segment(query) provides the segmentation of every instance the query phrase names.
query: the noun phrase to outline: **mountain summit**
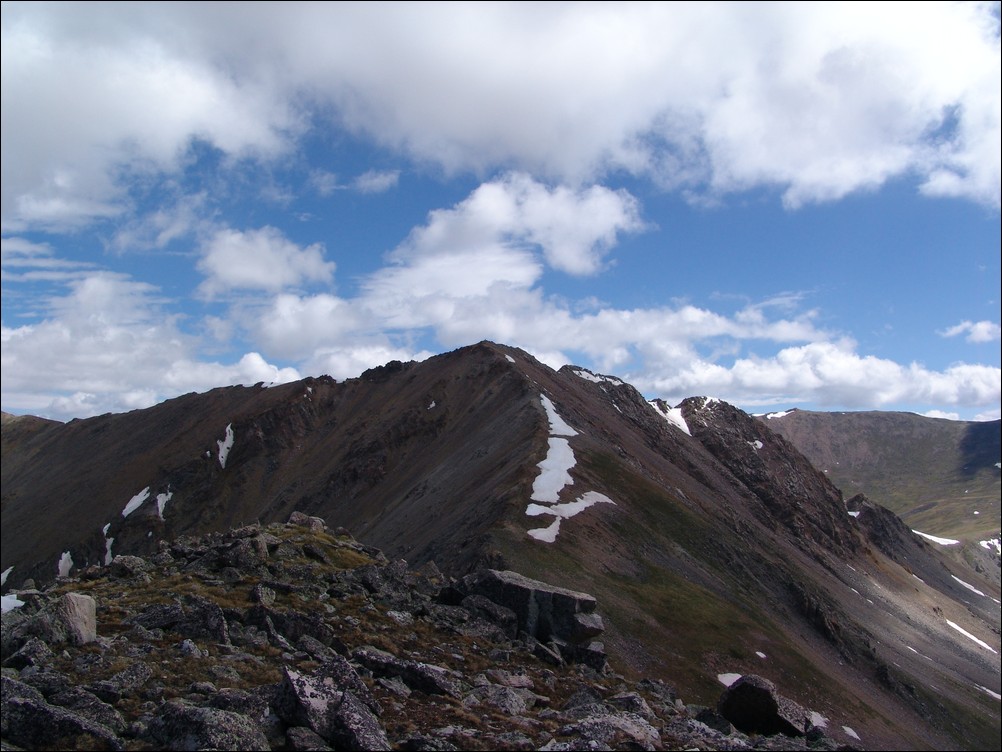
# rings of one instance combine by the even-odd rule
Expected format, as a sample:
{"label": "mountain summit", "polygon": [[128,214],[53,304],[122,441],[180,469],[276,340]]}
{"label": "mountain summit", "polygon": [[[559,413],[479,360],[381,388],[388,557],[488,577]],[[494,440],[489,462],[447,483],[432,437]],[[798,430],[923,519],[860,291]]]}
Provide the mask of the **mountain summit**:
{"label": "mountain summit", "polygon": [[727,674],[757,674],[775,683],[790,698],[856,729],[867,748],[991,748],[999,736],[999,588],[943,556],[901,524],[864,525],[871,511],[848,510],[839,490],[769,424],[720,401],[696,396],[674,408],[645,398],[622,380],[573,366],[555,371],[516,348],[484,342],[417,363],[392,362],[340,383],[325,376],[277,386],[228,387],[180,397],[151,408],[62,424],[4,416],[2,564],[9,585],[37,584],[115,560],[118,555],[153,556],[162,541],[284,521],[294,512],[317,516],[415,567],[431,563],[456,579],[480,569],[507,570],[595,596],[603,606],[605,650],[625,676],[666,679],[695,702],[715,703]]}

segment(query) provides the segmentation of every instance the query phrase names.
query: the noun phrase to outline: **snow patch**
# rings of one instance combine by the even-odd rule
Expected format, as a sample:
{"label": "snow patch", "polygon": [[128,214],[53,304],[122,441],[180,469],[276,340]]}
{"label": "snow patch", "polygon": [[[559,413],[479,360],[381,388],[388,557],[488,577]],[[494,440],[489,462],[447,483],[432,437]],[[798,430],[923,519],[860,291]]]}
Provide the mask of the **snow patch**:
{"label": "snow patch", "polygon": [[767,655],[762,652],[758,651],[756,651],[756,655],[761,659],[766,659]]}
{"label": "snow patch", "polygon": [[857,740],[860,740],[860,738],[856,732],[850,727],[846,726],[841,726],[846,735],[851,737]]}
{"label": "snow patch", "polygon": [[691,435],[688,425],[682,415],[681,409],[677,407],[672,408],[662,409],[655,401],[648,402],[658,413],[661,416],[671,424],[679,429],[688,435]]}
{"label": "snow patch", "polygon": [[125,518],[138,509],[150,496],[150,488],[148,486],[131,498],[122,511],[123,518]]}
{"label": "snow patch", "polygon": [[104,559],[104,565],[107,566],[111,564],[113,560],[112,546],[114,542],[114,537],[106,537],[105,540],[106,547]]}
{"label": "snow patch", "polygon": [[12,570],[13,570],[14,566],[10,566],[1,573],[0,574],[0,587],[6,584],[7,579]]}
{"label": "snow patch", "polygon": [[428,405],[427,409],[430,410],[434,409],[436,406],[436,401],[432,400],[430,404]]}
{"label": "snow patch", "polygon": [[995,549],[996,555],[1002,556],[1002,539],[998,538],[979,541],[980,546],[987,550]]}
{"label": "snow patch", "polygon": [[57,570],[58,576],[63,577],[68,576],[74,564],[70,551],[64,551],[62,554],[57,564]]}
{"label": "snow patch", "polygon": [[948,625],[954,629],[978,644],[985,649],[997,654],[997,652],[989,645],[950,620],[946,620]]}
{"label": "snow patch", "polygon": [[930,535],[913,529],[912,532],[933,542],[943,545],[954,545],[959,543],[960,541],[952,539],[943,538]]}
{"label": "snow patch", "polygon": [[582,369],[571,370],[576,375],[583,379],[596,383],[608,382],[617,385],[624,385],[623,381],[617,378],[608,376],[598,375]]}
{"label": "snow patch", "polygon": [[861,512],[859,511],[850,511],[849,510],[848,515],[854,518],[858,518]]}
{"label": "snow patch", "polygon": [[572,484],[572,479],[568,471],[575,466],[575,457],[566,438],[551,436],[548,440],[549,447],[546,457],[538,465],[540,472],[533,484],[532,500],[550,503],[558,502],[560,492],[564,486]]}
{"label": "snow patch", "polygon": [[777,419],[782,418],[790,414],[793,411],[786,411],[782,412],[778,412],[766,414],[766,419]]}
{"label": "snow patch", "polygon": [[729,687],[742,677],[742,674],[734,673],[723,673],[717,675],[718,681],[726,687]]}
{"label": "snow patch", "polygon": [[966,588],[982,597],[987,597],[984,593],[972,585],[962,580],[954,575],[950,575],[953,579]]}
{"label": "snow patch", "polygon": [[164,520],[163,514],[167,504],[172,499],[172,491],[158,494],[156,498],[159,519]]}
{"label": "snow patch", "polygon": [[516,362],[514,358],[509,355],[506,354],[505,357],[508,361],[514,364]]}
{"label": "snow patch", "polygon": [[232,428],[232,424],[227,424],[224,440],[217,441],[218,449],[218,457],[221,467],[225,469],[227,458],[234,442],[234,433]]}
{"label": "snow patch", "polygon": [[21,607],[25,604],[15,595],[4,595],[0,597],[0,612],[4,613]]}
{"label": "snow patch", "polygon": [[557,413],[555,407],[550,399],[544,395],[540,395],[542,403],[546,412],[550,426],[550,432],[551,436],[573,436],[579,433],[567,424]]}
{"label": "snow patch", "polygon": [[554,543],[558,534],[562,517],[556,517],[551,525],[545,528],[531,529],[528,531],[528,535],[535,539],[545,542]]}
{"label": "snow patch", "polygon": [[811,711],[810,716],[810,722],[814,727],[823,729],[827,727],[828,719],[823,716],[819,713],[815,711]]}
{"label": "snow patch", "polygon": [[1002,695],[991,690],[981,685],[975,684],[974,686],[978,689],[986,693],[992,697],[997,700],[1002,700]]}
{"label": "snow patch", "polygon": [[760,440],[756,440],[752,442],[746,442],[751,446],[757,451],[762,449],[764,445]]}

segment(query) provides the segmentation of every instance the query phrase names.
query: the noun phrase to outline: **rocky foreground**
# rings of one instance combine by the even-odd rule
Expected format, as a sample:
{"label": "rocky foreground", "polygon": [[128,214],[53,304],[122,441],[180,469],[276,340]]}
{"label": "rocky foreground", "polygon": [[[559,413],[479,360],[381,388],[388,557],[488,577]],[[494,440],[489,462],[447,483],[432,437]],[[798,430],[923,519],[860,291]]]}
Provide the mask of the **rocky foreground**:
{"label": "rocky foreground", "polygon": [[2,615],[2,749],[448,750],[453,749],[576,750],[615,749],[849,749],[812,724],[809,712],[779,695],[768,680],[747,675],[724,691],[716,708],[686,705],[663,679],[626,680],[610,666],[599,641],[603,624],[593,597],[504,572],[485,570],[454,581],[430,566],[415,571],[314,518],[295,512],[288,525],[248,526],[225,533],[165,542],[148,560],[127,555],[59,581],[43,592],[27,588],[14,593],[24,605]]}

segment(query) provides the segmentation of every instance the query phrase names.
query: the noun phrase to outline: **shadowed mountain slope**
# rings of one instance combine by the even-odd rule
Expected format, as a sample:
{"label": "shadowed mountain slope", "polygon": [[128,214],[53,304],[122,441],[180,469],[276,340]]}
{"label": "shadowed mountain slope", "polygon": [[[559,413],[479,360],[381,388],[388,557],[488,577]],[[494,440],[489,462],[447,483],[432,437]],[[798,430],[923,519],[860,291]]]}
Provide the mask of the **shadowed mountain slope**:
{"label": "shadowed mountain slope", "polygon": [[455,577],[481,566],[508,569],[596,596],[604,608],[606,650],[628,675],[669,679],[695,701],[713,702],[720,692],[718,673],[756,673],[772,680],[789,696],[858,730],[868,748],[987,748],[998,743],[999,641],[998,587],[972,577],[901,525],[870,526],[848,514],[840,491],[769,425],[719,401],[692,397],[677,408],[683,423],[671,422],[627,383],[578,368],[550,369],[518,349],[482,343],[417,363],[391,363],[339,384],[325,377],[274,387],[230,387],[182,397],[145,410],[44,427],[9,437],[4,421],[2,568],[14,567],[9,582],[53,578],[65,551],[79,568],[118,553],[152,554],[161,539],[286,520],[293,510],[314,514],[413,566],[432,560]]}

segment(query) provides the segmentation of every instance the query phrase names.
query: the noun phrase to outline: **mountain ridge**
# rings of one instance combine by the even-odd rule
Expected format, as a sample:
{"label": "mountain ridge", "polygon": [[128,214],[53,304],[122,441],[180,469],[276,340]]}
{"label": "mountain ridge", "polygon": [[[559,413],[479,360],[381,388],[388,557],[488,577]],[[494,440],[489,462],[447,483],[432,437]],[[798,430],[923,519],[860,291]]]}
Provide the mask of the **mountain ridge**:
{"label": "mountain ridge", "polygon": [[[275,387],[229,387],[179,398],[149,410],[43,427],[27,436],[3,441],[3,567],[16,566],[11,582],[54,575],[63,551],[71,551],[76,566],[100,563],[111,552],[149,555],[163,539],[285,519],[293,511],[317,515],[416,567],[431,561],[455,576],[483,566],[510,570],[593,594],[608,606],[606,642],[627,673],[670,676],[691,698],[709,701],[719,692],[716,673],[761,669],[805,705],[851,705],[868,716],[863,729],[876,748],[921,748],[926,737],[942,748],[982,747],[998,732],[998,708],[978,686],[998,692],[998,658],[951,628],[951,621],[998,651],[998,586],[975,580],[981,596],[971,600],[971,574],[907,531],[889,526],[881,534],[906,539],[879,546],[868,529],[848,514],[841,493],[787,441],[733,406],[694,397],[679,406],[689,432],[674,424],[626,382],[573,366],[554,371],[516,348],[484,342],[418,363],[390,363],[342,383],[323,377]],[[566,476],[553,501],[534,501],[534,486],[547,464],[561,465]],[[528,535],[548,522],[559,527],[551,543]],[[547,404],[575,434],[556,436]],[[149,497],[125,517],[123,508],[145,488]],[[599,493],[613,503],[581,504]],[[938,667],[930,674],[924,656],[932,655]],[[162,512],[155,498],[170,493]]]}

